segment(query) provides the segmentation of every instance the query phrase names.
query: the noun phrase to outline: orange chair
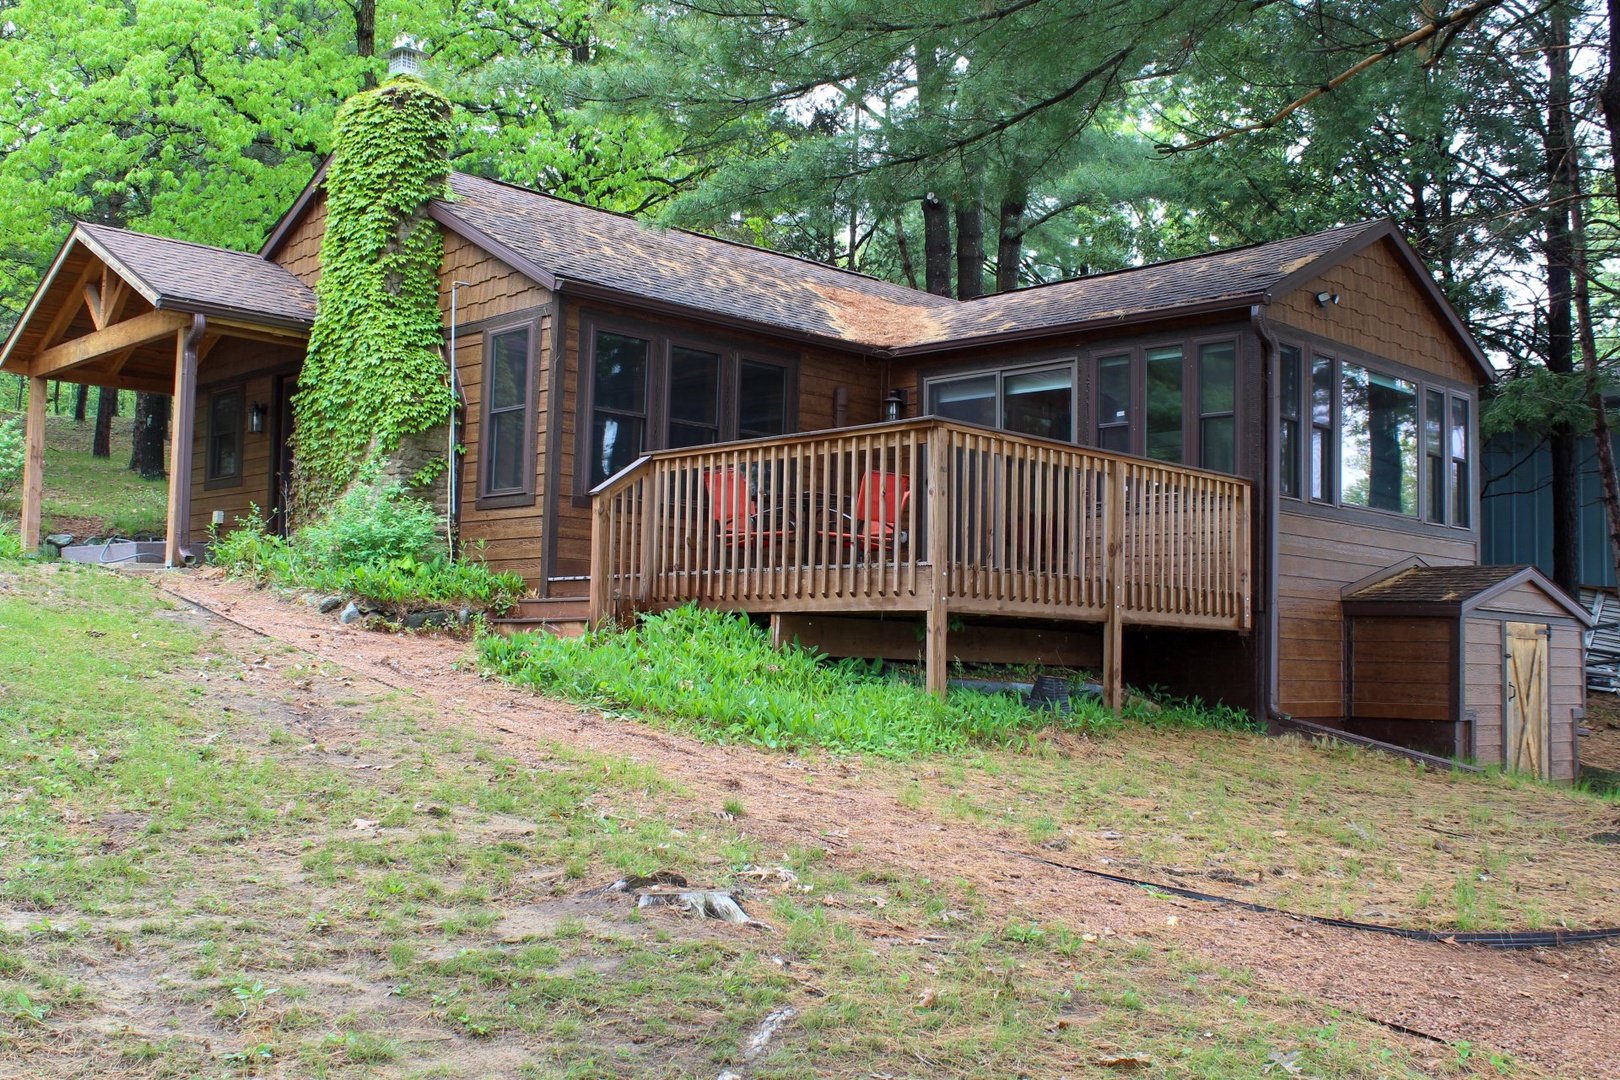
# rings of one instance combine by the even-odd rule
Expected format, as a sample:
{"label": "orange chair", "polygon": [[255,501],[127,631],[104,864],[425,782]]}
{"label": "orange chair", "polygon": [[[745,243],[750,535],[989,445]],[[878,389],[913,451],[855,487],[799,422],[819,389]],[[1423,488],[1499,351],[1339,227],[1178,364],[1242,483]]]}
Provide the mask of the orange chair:
{"label": "orange chair", "polygon": [[846,546],[862,552],[869,552],[906,543],[909,539],[903,523],[911,495],[909,477],[901,474],[875,471],[869,471],[863,474],[858,488],[852,515],[840,515],[848,525],[847,529],[823,531],[825,535]]}
{"label": "orange chair", "polygon": [[733,467],[711,470],[705,477],[717,539],[721,544],[737,546],[759,543],[770,545],[785,542],[791,535],[791,529],[772,528],[768,521],[762,521],[752,491],[750,478],[746,471]]}

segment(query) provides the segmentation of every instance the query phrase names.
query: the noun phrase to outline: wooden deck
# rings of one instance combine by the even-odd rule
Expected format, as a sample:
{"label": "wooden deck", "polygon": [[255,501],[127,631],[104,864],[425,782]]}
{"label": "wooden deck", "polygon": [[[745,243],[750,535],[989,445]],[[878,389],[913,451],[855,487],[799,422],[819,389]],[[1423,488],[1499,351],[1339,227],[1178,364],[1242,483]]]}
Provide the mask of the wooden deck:
{"label": "wooden deck", "polygon": [[946,624],[952,615],[1015,617],[1103,624],[1105,688],[1117,701],[1121,628],[1126,625],[1235,630],[1250,628],[1250,486],[1240,478],[929,418],[887,424],[650,453],[598,487],[593,494],[590,618],[595,623],[689,603],[748,612],[913,612],[927,616],[926,667],[931,688],[944,689]]}

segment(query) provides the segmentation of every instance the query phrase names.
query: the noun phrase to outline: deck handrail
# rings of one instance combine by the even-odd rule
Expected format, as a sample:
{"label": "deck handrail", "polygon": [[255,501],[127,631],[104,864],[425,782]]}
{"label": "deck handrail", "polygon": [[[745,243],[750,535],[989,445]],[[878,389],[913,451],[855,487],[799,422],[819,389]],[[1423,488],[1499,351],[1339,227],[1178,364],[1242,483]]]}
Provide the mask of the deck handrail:
{"label": "deck handrail", "polygon": [[[1250,627],[1249,562],[1251,487],[1243,478],[932,417],[647,453],[593,489],[591,620],[688,603],[750,611],[902,611],[1070,619],[1108,623],[1115,635],[1122,623],[1243,630]],[[863,498],[863,484],[884,486],[885,498]]]}

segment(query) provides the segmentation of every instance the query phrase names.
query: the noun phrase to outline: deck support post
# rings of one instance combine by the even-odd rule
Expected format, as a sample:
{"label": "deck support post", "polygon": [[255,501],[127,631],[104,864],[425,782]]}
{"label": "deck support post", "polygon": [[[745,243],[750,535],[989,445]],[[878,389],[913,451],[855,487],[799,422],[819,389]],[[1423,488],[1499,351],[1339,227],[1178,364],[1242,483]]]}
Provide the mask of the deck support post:
{"label": "deck support post", "polygon": [[591,551],[588,608],[588,625],[593,629],[603,626],[609,618],[610,576],[611,539],[608,504],[612,496],[603,494],[593,495],[591,534]]}
{"label": "deck support post", "polygon": [[176,363],[171,418],[168,506],[165,553],[165,567],[183,567],[190,558],[190,504],[197,375],[197,345],[206,326],[204,316],[194,316],[191,325],[176,331]]}
{"label": "deck support post", "polygon": [[1107,583],[1108,613],[1104,628],[1102,686],[1104,702],[1118,718],[1123,702],[1122,643],[1125,559],[1124,547],[1127,492],[1127,466],[1117,459],[1113,464],[1108,503],[1107,540]]}
{"label": "deck support post", "polygon": [[927,453],[926,511],[927,551],[930,566],[928,600],[926,612],[924,666],[926,686],[929,692],[942,699],[946,696],[948,683],[948,658],[947,641],[949,617],[948,603],[950,550],[949,479],[951,436],[946,429],[936,426],[928,432],[925,448]]}
{"label": "deck support post", "polygon": [[27,556],[39,549],[42,518],[43,467],[48,379],[44,377],[30,377],[25,433],[25,458],[20,520],[21,550]]}

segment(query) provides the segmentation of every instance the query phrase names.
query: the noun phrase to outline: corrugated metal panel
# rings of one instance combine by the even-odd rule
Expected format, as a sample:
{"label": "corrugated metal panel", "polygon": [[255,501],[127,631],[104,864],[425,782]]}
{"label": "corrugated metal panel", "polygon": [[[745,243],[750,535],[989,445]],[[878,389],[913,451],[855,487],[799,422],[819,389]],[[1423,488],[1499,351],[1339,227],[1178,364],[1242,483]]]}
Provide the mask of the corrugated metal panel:
{"label": "corrugated metal panel", "polygon": [[[1488,564],[1516,565],[1533,564],[1550,576],[1552,568],[1550,451],[1524,435],[1492,439],[1483,454],[1482,527],[1483,561]],[[1615,568],[1609,551],[1594,442],[1585,438],[1580,445],[1581,478],[1580,483],[1581,582],[1586,586],[1612,588],[1616,586]],[[1620,440],[1615,441],[1620,455]]]}

